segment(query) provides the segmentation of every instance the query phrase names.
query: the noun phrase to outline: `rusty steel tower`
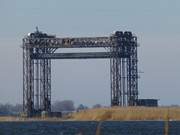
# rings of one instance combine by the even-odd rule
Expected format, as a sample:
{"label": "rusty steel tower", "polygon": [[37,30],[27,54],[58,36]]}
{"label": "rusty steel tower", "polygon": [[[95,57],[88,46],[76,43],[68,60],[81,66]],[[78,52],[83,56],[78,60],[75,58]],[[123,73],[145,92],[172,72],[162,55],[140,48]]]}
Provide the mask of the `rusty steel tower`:
{"label": "rusty steel tower", "polygon": [[[138,98],[138,85],[137,46],[137,37],[130,32],[125,32],[117,31],[110,36],[100,37],[90,37],[70,38],[72,37],[64,38],[58,38],[54,35],[50,35],[41,32],[37,29],[35,33],[30,33],[23,38],[23,108],[24,112],[26,112],[28,116],[32,116],[37,113],[44,111],[51,112],[51,59],[91,59],[110,58],[110,69],[111,91],[111,106],[135,106]],[[55,51],[62,48],[106,48],[106,51],[100,52],[90,52],[68,53],[59,53]]]}

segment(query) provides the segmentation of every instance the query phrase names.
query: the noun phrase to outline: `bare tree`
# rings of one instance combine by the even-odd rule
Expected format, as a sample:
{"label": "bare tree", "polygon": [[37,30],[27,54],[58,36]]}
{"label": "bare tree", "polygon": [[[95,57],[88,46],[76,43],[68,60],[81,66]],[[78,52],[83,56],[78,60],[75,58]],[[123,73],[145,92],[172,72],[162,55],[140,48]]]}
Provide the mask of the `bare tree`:
{"label": "bare tree", "polygon": [[95,104],[95,106],[94,104],[92,108],[102,108],[102,105],[100,104]]}
{"label": "bare tree", "polygon": [[20,104],[13,105],[11,104],[6,103],[8,104],[0,104],[0,115],[15,115],[20,113],[21,111],[22,113],[22,105]]}
{"label": "bare tree", "polygon": [[75,110],[74,103],[73,101],[69,100],[66,100],[62,101],[57,101],[53,103],[52,107],[52,111],[58,112],[65,111],[74,111]]}
{"label": "bare tree", "polygon": [[77,107],[77,111],[85,110],[88,109],[88,106],[81,104]]}

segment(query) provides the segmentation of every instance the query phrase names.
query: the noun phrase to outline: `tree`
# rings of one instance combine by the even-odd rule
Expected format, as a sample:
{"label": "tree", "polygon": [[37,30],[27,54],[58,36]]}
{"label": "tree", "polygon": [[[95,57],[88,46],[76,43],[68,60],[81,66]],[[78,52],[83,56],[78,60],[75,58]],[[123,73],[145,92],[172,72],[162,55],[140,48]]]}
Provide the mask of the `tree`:
{"label": "tree", "polygon": [[94,104],[92,108],[101,108],[102,107],[101,104],[95,104],[95,106]]}
{"label": "tree", "polygon": [[0,104],[0,114],[3,115],[16,115],[20,113],[21,111],[22,113],[23,108],[22,110],[22,105],[20,104],[13,105],[11,104]]}
{"label": "tree", "polygon": [[18,112],[18,113],[23,111],[23,105],[21,104],[17,104],[14,106],[13,107],[12,111],[14,112]]}
{"label": "tree", "polygon": [[69,100],[65,100],[63,101],[55,101],[52,106],[52,111],[56,112],[67,111],[74,111],[75,110],[74,103],[73,101]]}
{"label": "tree", "polygon": [[88,107],[82,104],[81,104],[77,107],[77,111],[84,110],[88,109]]}

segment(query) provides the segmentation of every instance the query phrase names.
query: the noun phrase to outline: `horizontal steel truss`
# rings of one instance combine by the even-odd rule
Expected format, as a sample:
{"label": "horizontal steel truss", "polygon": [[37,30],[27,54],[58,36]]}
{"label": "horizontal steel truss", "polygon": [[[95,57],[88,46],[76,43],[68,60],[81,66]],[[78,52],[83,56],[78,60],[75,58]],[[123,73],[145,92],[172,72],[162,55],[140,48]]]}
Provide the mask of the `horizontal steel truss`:
{"label": "horizontal steel truss", "polygon": [[[22,41],[25,42],[27,48],[57,48],[91,48],[104,47],[102,48],[116,47],[117,45],[116,43],[112,42],[112,37],[94,37],[76,38],[28,38],[30,37],[22,39],[24,40]],[[118,37],[118,42],[121,42],[121,44],[128,42],[132,44],[132,45],[136,45],[136,37],[132,37],[131,39],[127,39],[122,37]]]}
{"label": "horizontal steel truss", "polygon": [[[123,37],[114,35],[109,37],[101,37],[79,38],[35,38],[25,37],[23,40],[23,110],[30,116],[37,112],[45,111],[50,112],[51,110],[51,59],[80,59],[103,58],[110,58],[110,68],[111,90],[111,105],[128,106],[132,106],[136,105],[136,101],[138,98],[138,83],[137,60],[137,39],[135,36],[131,37]],[[93,48],[105,48],[109,51],[105,52],[94,52],[72,53],[55,53],[56,50],[60,48]]]}
{"label": "horizontal steel truss", "polygon": [[33,59],[92,59],[107,58],[112,58],[119,57],[123,58],[123,57],[125,58],[129,56],[128,54],[124,54],[113,52],[86,52],[84,53],[58,53],[42,54],[32,54],[31,57]]}

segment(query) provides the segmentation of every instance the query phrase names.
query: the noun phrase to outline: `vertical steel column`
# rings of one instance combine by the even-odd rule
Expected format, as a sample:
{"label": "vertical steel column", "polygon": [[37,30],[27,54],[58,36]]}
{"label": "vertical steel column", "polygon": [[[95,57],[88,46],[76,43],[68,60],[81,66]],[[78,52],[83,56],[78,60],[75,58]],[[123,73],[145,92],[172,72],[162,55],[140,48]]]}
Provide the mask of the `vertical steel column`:
{"label": "vertical steel column", "polygon": [[35,69],[36,67],[35,77],[36,75],[35,81],[34,79],[36,86],[36,91],[35,89],[36,95],[35,99],[36,97],[36,110],[39,110],[39,80],[40,82],[39,77],[39,60],[35,60],[36,63],[34,64],[36,64]]}
{"label": "vertical steel column", "polygon": [[[118,82],[116,81],[117,79],[117,59],[115,58],[111,58],[110,61],[110,72],[111,86],[111,105],[114,106],[112,105],[117,105],[119,104],[118,95],[118,88],[117,90],[118,86]],[[116,49],[112,47],[110,50],[112,53],[116,53]]]}
{"label": "vertical steel column", "polygon": [[130,68],[131,66],[130,70],[131,68],[131,94],[132,92],[131,98],[133,102],[132,101],[132,105],[136,105],[136,102],[138,98],[138,66],[137,61],[138,63],[137,54],[137,38],[135,37],[134,36],[133,41],[131,44],[132,45],[131,49],[131,52],[132,54],[130,58],[131,58],[131,63]]}
{"label": "vertical steel column", "polygon": [[43,110],[44,108],[44,104],[43,106],[44,101],[44,97],[43,99],[44,95],[43,97],[44,93],[44,78],[43,80],[44,76],[43,71],[44,64],[44,60],[40,59],[42,60],[38,60],[40,61],[40,109]]}
{"label": "vertical steel column", "polygon": [[[34,99],[35,103],[34,108],[36,112],[38,112],[40,108],[40,60],[36,59],[34,59],[34,75],[35,73],[34,78],[34,92],[35,92],[34,96],[35,100]],[[36,48],[34,49],[34,53],[39,54],[40,53],[40,49]]]}
{"label": "vertical steel column", "polygon": [[[121,99],[120,84],[120,76],[119,78],[120,73],[119,68],[120,68],[119,63],[120,62],[119,58],[115,57],[112,58],[110,60],[110,71],[111,87],[111,106],[113,106],[121,104]],[[114,55],[115,56],[118,54],[119,48],[117,47],[111,47],[110,49],[110,53],[111,51]],[[111,37],[111,40],[112,44],[117,44],[116,41],[117,40],[116,37]]]}
{"label": "vertical steel column", "polygon": [[132,102],[133,98],[132,100],[132,95],[131,82],[131,76],[132,78],[131,73],[131,58],[128,58],[127,61],[127,104],[130,106],[134,105],[133,104]]}
{"label": "vertical steel column", "polygon": [[[49,112],[51,111],[51,60],[47,59],[43,59],[39,60],[40,62],[40,110],[43,111],[41,110]],[[51,53],[49,52],[51,51],[46,48],[41,51],[41,53]]]}
{"label": "vertical steel column", "polygon": [[[111,87],[111,104],[112,106],[117,105],[121,105],[122,103],[122,92],[120,91],[121,89],[120,90],[121,84],[121,80],[120,76],[121,72],[120,73],[121,65],[121,59],[118,57],[114,57],[116,58],[111,58],[110,61],[110,71]],[[119,48],[120,47],[112,47],[111,46],[110,51],[116,55],[118,54]]]}
{"label": "vertical steel column", "polygon": [[23,47],[22,45],[23,51],[23,112],[27,111],[26,110],[26,103],[27,99],[26,101],[27,95],[26,96],[27,91],[26,93],[27,89],[26,75],[26,58],[27,60],[26,55],[26,50],[24,40],[23,41]]}
{"label": "vertical steel column", "polygon": [[47,102],[48,105],[47,110],[49,112],[51,112],[51,60],[47,60],[48,64],[47,69],[47,75],[48,73],[47,80],[47,90],[48,88],[47,97],[48,101]]}
{"label": "vertical steel column", "polygon": [[34,79],[33,81],[34,77],[34,62],[31,58],[30,55],[33,51],[33,49],[29,48],[28,47],[25,43],[25,40],[23,40],[23,111],[27,113],[28,116],[32,116],[34,111]]}
{"label": "vertical steel column", "polygon": [[[121,75],[122,75],[121,68],[122,70],[121,63],[122,59],[120,58],[118,58],[118,70],[119,72],[118,77],[119,81],[118,79],[119,85],[119,89],[118,87],[119,93],[119,97],[118,95],[119,99],[119,105],[122,106],[123,105],[122,96],[123,92],[121,90],[122,83],[121,80],[122,80]],[[119,50],[120,52],[120,47]]]}
{"label": "vertical steel column", "polygon": [[123,94],[122,93],[122,97],[123,101],[122,106],[126,106],[126,97],[127,93],[126,88],[126,80],[125,71],[126,73],[125,66],[126,68],[125,64],[126,60],[125,62],[125,58],[121,58],[122,62],[121,66],[122,72],[121,70],[122,73],[120,77],[121,77],[122,87],[121,86],[122,89],[121,90]]}

